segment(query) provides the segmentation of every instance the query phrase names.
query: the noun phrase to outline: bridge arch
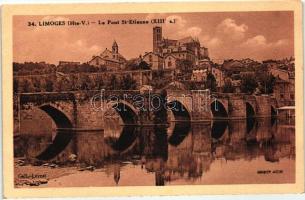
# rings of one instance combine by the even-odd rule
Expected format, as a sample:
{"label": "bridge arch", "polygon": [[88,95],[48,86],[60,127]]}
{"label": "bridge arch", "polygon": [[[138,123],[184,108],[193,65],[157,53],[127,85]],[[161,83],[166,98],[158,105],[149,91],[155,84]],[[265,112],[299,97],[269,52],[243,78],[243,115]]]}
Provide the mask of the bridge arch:
{"label": "bridge arch", "polygon": [[110,109],[112,109],[119,115],[123,122],[123,128],[118,137],[111,137],[105,138],[106,143],[114,150],[121,153],[128,149],[129,148],[133,145],[137,137],[137,132],[138,116],[138,112],[133,105],[124,100],[120,100],[116,102],[108,102],[107,104],[107,108],[104,114]]}
{"label": "bridge arch", "polygon": [[40,109],[50,116],[55,123],[58,129],[59,128],[71,128],[73,127],[72,120],[69,119],[68,115],[64,113],[65,112],[58,108],[53,105],[49,104],[47,104],[37,107]]}
{"label": "bridge arch", "polygon": [[191,121],[191,115],[189,110],[181,101],[177,100],[173,100],[167,103],[167,105],[168,110],[170,110],[173,114],[176,122],[177,121]]}
{"label": "bridge arch", "polygon": [[217,118],[227,118],[228,116],[228,112],[224,105],[221,101],[217,100],[216,100],[212,102],[210,106],[212,114],[212,117]]}
{"label": "bridge arch", "polygon": [[74,135],[72,128],[73,128],[73,124],[71,120],[69,118],[64,112],[50,104],[46,104],[46,105],[39,106],[39,108],[49,115],[55,123],[58,129],[56,133],[56,135],[51,144],[37,156],[36,157],[37,159],[42,160],[49,160],[55,157],[65,149],[72,139]]}
{"label": "bridge arch", "polygon": [[183,91],[188,90],[188,87],[183,83],[178,81],[175,81],[171,82],[161,89],[166,90],[179,90]]}
{"label": "bridge arch", "polygon": [[121,100],[117,102],[111,102],[107,103],[107,109],[106,111],[110,108],[115,110],[120,116],[124,124],[138,124],[138,112],[133,105],[123,100]]}
{"label": "bridge arch", "polygon": [[256,115],[254,107],[252,104],[246,101],[245,104],[246,102],[246,130],[248,135],[251,132],[255,126],[256,122],[255,115]]}
{"label": "bridge arch", "polygon": [[256,113],[255,112],[254,106],[252,106],[252,104],[248,102],[246,102],[246,118],[254,118]]}
{"label": "bridge arch", "polygon": [[277,114],[276,109],[273,105],[269,106],[271,107],[271,112],[270,113],[271,117],[275,117]]}

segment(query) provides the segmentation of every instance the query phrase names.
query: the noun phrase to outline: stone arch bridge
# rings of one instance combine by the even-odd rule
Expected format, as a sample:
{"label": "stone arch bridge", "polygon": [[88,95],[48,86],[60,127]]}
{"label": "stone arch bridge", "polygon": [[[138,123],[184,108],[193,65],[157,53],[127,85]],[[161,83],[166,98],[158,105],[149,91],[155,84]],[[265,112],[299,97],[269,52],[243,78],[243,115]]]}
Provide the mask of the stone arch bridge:
{"label": "stone arch bridge", "polygon": [[195,90],[186,92],[176,91],[168,91],[167,96],[169,102],[178,102],[184,106],[179,110],[186,110],[186,113],[189,113],[191,121],[199,121],[216,120],[231,119],[229,120],[239,119],[254,118],[271,117],[272,115],[276,115],[276,108],[278,107],[276,99],[273,97],[268,95],[264,96],[260,96],[240,94],[222,93],[211,93],[207,90]]}
{"label": "stone arch bridge", "polygon": [[32,111],[38,108],[46,113],[52,118],[58,129],[74,129],[80,131],[91,131],[103,129],[104,125],[104,116],[106,111],[113,107],[120,116],[125,124],[133,124],[142,125],[155,123],[154,120],[157,116],[158,109],[166,107],[169,112],[173,113],[174,120],[205,121],[220,119],[240,119],[258,117],[269,117],[274,114],[277,107],[277,102],[272,96],[260,96],[237,94],[211,93],[206,90],[183,91],[167,90],[163,96],[167,96],[167,101],[162,100],[162,94],[159,92],[133,90],[119,91],[103,91],[99,91],[48,93],[24,93],[15,96],[14,113],[15,122],[24,120],[31,115],[36,115]]}

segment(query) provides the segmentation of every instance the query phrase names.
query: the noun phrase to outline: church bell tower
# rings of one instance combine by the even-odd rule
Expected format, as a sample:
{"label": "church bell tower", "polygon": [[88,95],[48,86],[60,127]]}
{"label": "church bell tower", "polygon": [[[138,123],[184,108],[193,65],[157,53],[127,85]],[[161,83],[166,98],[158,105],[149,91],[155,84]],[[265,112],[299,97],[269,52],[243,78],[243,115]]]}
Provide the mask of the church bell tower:
{"label": "church bell tower", "polygon": [[112,47],[112,54],[114,59],[118,59],[118,45],[116,41],[114,40]]}
{"label": "church bell tower", "polygon": [[162,53],[160,51],[160,47],[162,39],[162,27],[158,26],[154,27],[153,28],[153,52],[157,54],[158,54]]}

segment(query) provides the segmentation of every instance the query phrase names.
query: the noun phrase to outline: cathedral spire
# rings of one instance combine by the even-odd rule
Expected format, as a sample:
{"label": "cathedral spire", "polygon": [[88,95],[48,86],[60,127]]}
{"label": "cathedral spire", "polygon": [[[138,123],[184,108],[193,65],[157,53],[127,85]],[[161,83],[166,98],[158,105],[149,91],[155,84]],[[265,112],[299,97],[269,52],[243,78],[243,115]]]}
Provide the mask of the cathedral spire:
{"label": "cathedral spire", "polygon": [[119,60],[118,59],[118,53],[119,49],[118,51],[118,45],[115,39],[112,46],[112,55],[113,59]]}
{"label": "cathedral spire", "polygon": [[118,52],[118,45],[115,39],[112,46],[112,52],[113,54],[117,54]]}

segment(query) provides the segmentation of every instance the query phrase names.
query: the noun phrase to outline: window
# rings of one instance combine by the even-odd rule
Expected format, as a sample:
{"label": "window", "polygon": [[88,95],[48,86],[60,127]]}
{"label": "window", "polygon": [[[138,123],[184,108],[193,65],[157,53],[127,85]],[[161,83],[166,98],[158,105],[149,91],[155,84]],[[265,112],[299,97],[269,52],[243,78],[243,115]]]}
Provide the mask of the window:
{"label": "window", "polygon": [[152,62],[153,58],[152,60],[152,55],[149,55],[149,62]]}
{"label": "window", "polygon": [[172,65],[171,61],[168,62],[168,67],[171,67]]}

